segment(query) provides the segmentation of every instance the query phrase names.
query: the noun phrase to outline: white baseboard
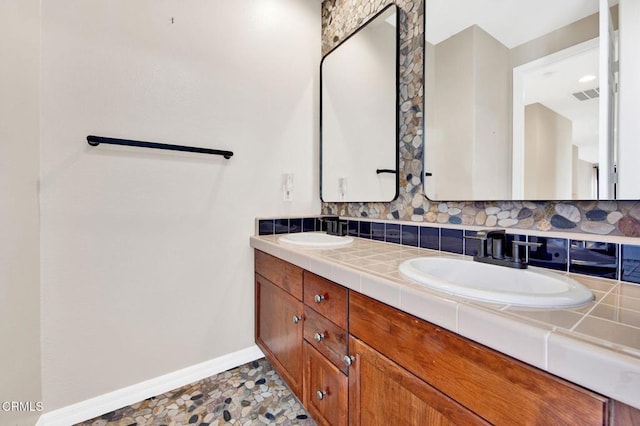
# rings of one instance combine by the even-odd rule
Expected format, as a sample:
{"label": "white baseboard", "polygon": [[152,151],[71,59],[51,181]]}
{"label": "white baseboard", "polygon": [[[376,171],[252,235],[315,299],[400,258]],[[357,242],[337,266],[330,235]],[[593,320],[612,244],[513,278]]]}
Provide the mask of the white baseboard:
{"label": "white baseboard", "polygon": [[94,418],[115,410],[186,385],[263,357],[264,355],[258,347],[254,345],[245,349],[232,353],[155,378],[111,392],[43,414],[37,422],[37,426],[67,426]]}

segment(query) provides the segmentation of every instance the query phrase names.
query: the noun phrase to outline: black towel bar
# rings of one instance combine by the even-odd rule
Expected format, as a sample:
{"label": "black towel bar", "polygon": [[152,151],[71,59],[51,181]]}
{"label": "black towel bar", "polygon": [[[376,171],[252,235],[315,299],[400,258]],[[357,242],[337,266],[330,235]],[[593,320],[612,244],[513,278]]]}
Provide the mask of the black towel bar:
{"label": "black towel bar", "polygon": [[128,146],[134,146],[138,147],[160,149],[208,154],[215,155],[222,155],[226,160],[235,154],[232,151],[220,150],[205,148],[184,146],[180,145],[175,145],[153,142],[148,142],[132,140],[112,138],[89,135],[87,139],[88,144],[92,146],[97,146],[101,143]]}
{"label": "black towel bar", "polygon": [[376,174],[388,173],[393,174],[397,173],[397,170],[389,169],[376,169]]}

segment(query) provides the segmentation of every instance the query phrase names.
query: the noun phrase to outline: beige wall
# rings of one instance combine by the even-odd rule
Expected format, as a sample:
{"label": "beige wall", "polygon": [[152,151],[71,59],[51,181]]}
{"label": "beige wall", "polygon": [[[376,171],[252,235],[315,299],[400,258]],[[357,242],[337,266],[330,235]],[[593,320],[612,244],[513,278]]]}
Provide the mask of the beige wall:
{"label": "beige wall", "polygon": [[473,26],[430,48],[426,56],[428,62],[431,56],[435,65],[427,65],[427,86],[425,113],[427,118],[426,147],[426,169],[435,175],[427,180],[427,195],[433,199],[445,199],[455,194],[456,199],[478,199],[507,197],[510,193],[510,177],[509,92],[508,49],[479,27]]}
{"label": "beige wall", "polygon": [[594,38],[599,37],[599,29],[598,14],[596,13],[552,32],[541,37],[515,47],[510,51],[511,67],[515,67],[532,61]]}
{"label": "beige wall", "polygon": [[[39,243],[38,176],[39,153],[38,138],[39,103],[38,94],[39,32],[39,0],[3,0],[0,4],[0,56],[2,60],[0,73],[0,204],[0,403],[13,401],[37,403],[41,401],[40,378],[40,330]],[[0,409],[0,425],[34,425],[39,412],[10,412]]]}
{"label": "beige wall", "polygon": [[426,188],[428,196],[433,199],[440,199],[448,194],[463,192],[467,197],[471,191],[473,154],[471,150],[474,136],[474,113],[473,38],[473,31],[469,29],[459,33],[435,46],[434,59],[434,76],[427,79],[433,82],[433,86],[427,86],[425,93],[426,98],[433,97],[433,102],[426,105],[425,115],[433,117],[430,122],[435,124],[430,127],[425,139],[426,171],[432,173],[435,179],[427,179]]}
{"label": "beige wall", "polygon": [[473,168],[473,199],[507,199],[511,193],[511,166],[512,150],[510,97],[511,89],[509,82],[511,71],[509,67],[509,49],[479,27],[474,27],[475,44],[474,51],[477,58],[474,65],[475,79],[475,126],[473,152],[474,159]]}
{"label": "beige wall", "polygon": [[[318,66],[320,59],[320,3],[303,0],[250,0],[241,2],[126,0],[61,0],[42,3],[42,111],[41,134],[42,282],[42,386],[46,410],[54,409],[225,355],[254,344],[253,293],[253,258],[248,239],[254,232],[254,217],[308,214],[318,210]],[[90,134],[226,149],[236,153],[229,161],[218,157],[108,146],[88,147],[85,138]],[[281,183],[284,172],[294,173],[295,185],[292,202],[282,202]]]}
{"label": "beige wall", "polygon": [[571,121],[542,105],[538,103],[525,106],[525,153],[526,157],[525,170],[525,187],[524,192],[526,199],[569,199],[572,191],[572,174],[573,152],[571,140]]}

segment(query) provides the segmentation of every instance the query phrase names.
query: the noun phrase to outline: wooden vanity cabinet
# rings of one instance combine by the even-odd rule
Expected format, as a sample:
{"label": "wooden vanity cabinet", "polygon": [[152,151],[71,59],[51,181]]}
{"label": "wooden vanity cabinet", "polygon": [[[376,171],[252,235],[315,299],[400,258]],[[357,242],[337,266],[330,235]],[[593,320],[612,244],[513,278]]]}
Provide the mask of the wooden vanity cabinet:
{"label": "wooden vanity cabinet", "polygon": [[[360,416],[369,414],[362,408],[363,402],[373,397],[374,389],[391,387],[408,391],[413,375],[424,382],[421,392],[430,393],[429,387],[446,396],[464,409],[456,410],[452,404],[442,403],[448,408],[439,410],[430,395],[428,400],[415,397],[418,405],[428,404],[447,418],[452,418],[450,413],[468,410],[491,424],[546,424],[599,425],[608,424],[609,399],[584,389],[434,325],[362,295],[352,292],[349,298],[349,331],[357,340],[352,338],[350,345],[351,354],[357,356],[350,372],[350,392],[360,396],[352,396],[350,410],[360,411]],[[380,372],[385,364],[383,356],[403,367],[404,375],[398,385]],[[410,424],[412,417],[391,419],[391,423]],[[412,411],[408,409],[397,414],[412,416]],[[392,392],[387,392],[388,398],[395,398]],[[357,368],[359,358],[364,365]],[[359,344],[358,339],[370,347]]]}
{"label": "wooden vanity cabinet", "polygon": [[[343,287],[256,249],[255,253],[256,327],[256,343],[319,425],[447,425],[520,424],[615,425],[640,424],[640,411],[587,390],[418,318]],[[351,364],[345,364],[345,355]]]}
{"label": "wooden vanity cabinet", "polygon": [[255,255],[255,337],[256,343],[264,353],[266,357],[285,380],[295,395],[302,400],[303,346],[303,320],[302,285],[303,270],[267,254],[256,250]]}

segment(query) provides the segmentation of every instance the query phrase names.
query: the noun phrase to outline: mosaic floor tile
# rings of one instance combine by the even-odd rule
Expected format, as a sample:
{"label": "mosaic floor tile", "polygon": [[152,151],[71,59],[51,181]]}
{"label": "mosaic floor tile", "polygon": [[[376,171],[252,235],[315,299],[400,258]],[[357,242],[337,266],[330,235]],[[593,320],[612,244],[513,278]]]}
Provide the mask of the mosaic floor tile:
{"label": "mosaic floor tile", "polygon": [[185,425],[210,426],[230,424],[243,426],[250,425],[278,424],[283,425],[315,425],[303,407],[268,361],[263,358],[186,386],[103,415],[97,418],[80,423],[75,426],[141,426],[154,425],[178,426]]}

